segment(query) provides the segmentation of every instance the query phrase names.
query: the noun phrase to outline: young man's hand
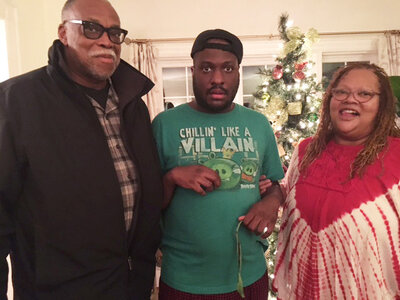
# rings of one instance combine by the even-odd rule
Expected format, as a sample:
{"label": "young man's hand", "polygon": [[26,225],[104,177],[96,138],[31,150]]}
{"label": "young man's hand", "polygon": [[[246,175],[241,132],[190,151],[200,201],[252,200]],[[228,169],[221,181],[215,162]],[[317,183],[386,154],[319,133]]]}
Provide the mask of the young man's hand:
{"label": "young man's hand", "polygon": [[217,172],[209,168],[202,165],[192,165],[188,166],[175,167],[166,174],[166,180],[174,184],[183,188],[190,189],[201,195],[206,195],[207,192],[211,192],[217,188],[221,185],[221,181],[219,176]]}
{"label": "young man's hand", "polygon": [[262,199],[253,205],[249,210],[246,215],[239,217],[239,221],[243,221],[243,223],[249,230],[253,232],[257,235],[261,235],[261,238],[266,238],[273,232],[278,215],[278,211],[280,206],[283,201],[283,195],[280,186],[278,182],[273,182],[267,190],[264,195]]}

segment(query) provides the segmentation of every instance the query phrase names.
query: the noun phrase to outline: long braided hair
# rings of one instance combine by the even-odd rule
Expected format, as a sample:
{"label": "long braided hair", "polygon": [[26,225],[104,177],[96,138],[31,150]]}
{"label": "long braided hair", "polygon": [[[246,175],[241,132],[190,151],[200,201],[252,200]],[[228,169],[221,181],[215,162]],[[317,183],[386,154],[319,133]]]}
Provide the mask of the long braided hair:
{"label": "long braided hair", "polygon": [[363,69],[372,71],[376,76],[380,85],[379,106],[377,115],[375,119],[373,129],[366,141],[363,150],[360,151],[352,164],[349,179],[353,178],[357,175],[362,176],[367,166],[373,163],[377,157],[379,153],[383,151],[387,145],[389,136],[396,137],[400,137],[400,130],[396,123],[396,99],[393,94],[388,76],[383,69],[374,64],[364,63],[355,63],[342,68],[337,71],[328,87],[324,96],[320,113],[320,122],[316,133],[306,150],[304,157],[300,165],[300,172],[304,171],[318,158],[334,135],[330,114],[330,104],[332,97],[332,90],[337,87],[342,78],[352,70]]}

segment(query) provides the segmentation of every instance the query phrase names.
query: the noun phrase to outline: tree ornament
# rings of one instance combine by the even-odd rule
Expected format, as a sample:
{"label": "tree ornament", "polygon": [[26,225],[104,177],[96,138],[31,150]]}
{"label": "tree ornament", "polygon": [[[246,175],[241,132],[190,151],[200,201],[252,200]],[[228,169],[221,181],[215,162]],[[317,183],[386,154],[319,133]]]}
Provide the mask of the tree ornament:
{"label": "tree ornament", "polygon": [[283,74],[283,67],[280,65],[276,65],[273,71],[273,78],[276,80],[278,80],[282,78]]}
{"label": "tree ornament", "polygon": [[290,115],[300,115],[302,110],[302,103],[301,101],[297,101],[295,102],[289,102],[287,108],[289,116]]}
{"label": "tree ornament", "polygon": [[308,62],[304,62],[302,63],[296,63],[295,66],[295,70],[298,71],[303,71],[306,66],[307,66]]}
{"label": "tree ornament", "polygon": [[315,113],[310,113],[307,118],[308,120],[314,122],[318,120],[318,115]]}
{"label": "tree ornament", "polygon": [[301,41],[294,39],[296,40],[291,40],[284,45],[283,51],[283,55],[287,56],[287,55],[295,50],[299,45]]}
{"label": "tree ornament", "polygon": [[301,81],[301,80],[305,79],[306,75],[301,71],[297,71],[293,73],[292,78],[297,81]]}
{"label": "tree ornament", "polygon": [[267,107],[265,108],[264,113],[267,117],[270,122],[271,122],[271,126],[272,126],[275,132],[278,127],[283,127],[286,123],[288,119],[288,114],[287,110],[286,103],[283,99],[277,96],[273,96],[270,100]]}
{"label": "tree ornament", "polygon": [[270,95],[268,93],[264,93],[261,98],[262,100],[267,101],[270,99]]}
{"label": "tree ornament", "polygon": [[295,66],[295,71],[293,75],[292,74],[292,78],[296,80],[296,81],[300,81],[304,79],[305,79],[306,75],[305,76],[304,70],[306,67],[308,63],[306,62],[302,62],[304,63],[296,63]]}
{"label": "tree ornament", "polygon": [[308,32],[305,35],[306,39],[312,44],[313,44],[319,41],[319,35],[316,29],[312,28],[310,28]]}
{"label": "tree ornament", "polygon": [[302,38],[303,34],[300,28],[296,26],[295,26],[287,29],[287,36],[289,39],[290,40],[297,40]]}

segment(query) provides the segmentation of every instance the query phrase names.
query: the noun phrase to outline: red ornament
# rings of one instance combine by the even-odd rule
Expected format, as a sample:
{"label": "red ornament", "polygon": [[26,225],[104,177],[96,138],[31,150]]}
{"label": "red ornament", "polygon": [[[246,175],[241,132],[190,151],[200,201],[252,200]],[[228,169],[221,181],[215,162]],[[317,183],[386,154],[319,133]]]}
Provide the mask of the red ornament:
{"label": "red ornament", "polygon": [[302,62],[304,63],[295,64],[295,70],[298,71],[303,71],[304,67],[305,68],[308,63],[306,62]]}
{"label": "red ornament", "polygon": [[282,78],[283,74],[283,67],[280,65],[276,65],[273,71],[273,78],[276,80],[278,80]]}
{"label": "red ornament", "polygon": [[294,73],[292,77],[293,77],[294,80],[298,81],[302,80],[306,77],[304,73],[302,71],[298,71]]}

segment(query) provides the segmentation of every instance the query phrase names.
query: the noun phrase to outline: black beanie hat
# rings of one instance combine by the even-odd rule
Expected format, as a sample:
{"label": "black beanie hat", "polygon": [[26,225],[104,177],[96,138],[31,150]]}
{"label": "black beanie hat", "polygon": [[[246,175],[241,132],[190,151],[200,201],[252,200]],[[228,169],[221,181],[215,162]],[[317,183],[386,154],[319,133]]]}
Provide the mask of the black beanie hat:
{"label": "black beanie hat", "polygon": [[[209,30],[204,31],[198,35],[194,42],[191,52],[192,59],[196,53],[201,51],[207,48],[218,49],[230,52],[234,54],[237,57],[239,65],[241,63],[243,55],[243,47],[241,42],[238,37],[234,35],[227,31],[220,29],[215,29]],[[211,39],[221,39],[226,41],[230,44],[207,43]]]}

